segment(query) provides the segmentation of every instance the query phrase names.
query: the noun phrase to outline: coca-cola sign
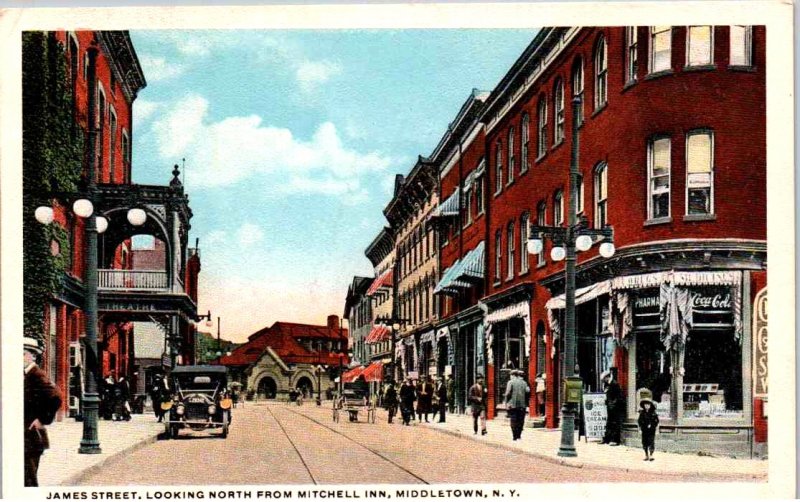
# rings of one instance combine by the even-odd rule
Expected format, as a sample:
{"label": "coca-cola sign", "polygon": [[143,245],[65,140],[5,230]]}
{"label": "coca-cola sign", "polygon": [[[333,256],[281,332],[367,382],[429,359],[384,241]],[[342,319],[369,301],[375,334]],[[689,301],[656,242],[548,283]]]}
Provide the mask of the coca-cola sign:
{"label": "coca-cola sign", "polygon": [[730,292],[711,294],[706,294],[699,292],[692,294],[692,307],[696,310],[730,310],[732,306],[731,296]]}

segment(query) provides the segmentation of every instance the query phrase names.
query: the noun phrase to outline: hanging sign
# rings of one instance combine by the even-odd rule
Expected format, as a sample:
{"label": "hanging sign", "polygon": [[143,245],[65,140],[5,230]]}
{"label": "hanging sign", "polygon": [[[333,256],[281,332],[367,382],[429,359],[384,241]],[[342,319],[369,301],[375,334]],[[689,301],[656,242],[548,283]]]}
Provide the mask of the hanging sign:
{"label": "hanging sign", "polygon": [[753,347],[753,361],[754,397],[766,398],[768,394],[768,361],[767,357],[768,351],[767,307],[767,289],[766,287],[758,293],[754,302],[753,313],[753,336],[754,340]]}
{"label": "hanging sign", "polygon": [[604,393],[587,393],[583,395],[583,410],[585,433],[587,439],[594,439],[601,440],[605,433],[607,417],[606,398]]}

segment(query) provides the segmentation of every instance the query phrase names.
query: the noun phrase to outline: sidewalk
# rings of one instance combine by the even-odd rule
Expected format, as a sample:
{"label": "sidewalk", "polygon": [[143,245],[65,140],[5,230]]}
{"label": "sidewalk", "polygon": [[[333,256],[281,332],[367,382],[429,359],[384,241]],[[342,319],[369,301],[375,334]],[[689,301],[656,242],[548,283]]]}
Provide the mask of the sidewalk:
{"label": "sidewalk", "polygon": [[526,453],[545,460],[564,465],[629,471],[642,471],[665,474],[693,474],[719,477],[723,480],[761,480],[766,481],[768,472],[768,461],[751,459],[739,459],[658,452],[658,438],[656,444],[655,460],[651,462],[643,461],[644,455],[642,449],[623,446],[614,447],[594,442],[576,442],[577,457],[558,457],[557,452],[561,437],[561,431],[557,429],[530,428],[530,418],[526,416],[526,425],[521,440],[513,441],[508,423],[502,415],[496,419],[487,421],[487,436],[473,435],[471,416],[447,414],[445,423],[422,423],[421,425],[435,429],[445,433],[467,438]]}
{"label": "sidewalk", "polygon": [[132,451],[156,440],[158,434],[164,431],[164,425],[158,422],[152,413],[134,414],[130,422],[119,422],[99,420],[98,425],[101,454],[79,454],[78,450],[83,432],[83,423],[67,417],[62,422],[55,422],[47,427],[51,447],[42,455],[39,471],[39,486],[74,485],[84,476],[99,469],[109,460]]}

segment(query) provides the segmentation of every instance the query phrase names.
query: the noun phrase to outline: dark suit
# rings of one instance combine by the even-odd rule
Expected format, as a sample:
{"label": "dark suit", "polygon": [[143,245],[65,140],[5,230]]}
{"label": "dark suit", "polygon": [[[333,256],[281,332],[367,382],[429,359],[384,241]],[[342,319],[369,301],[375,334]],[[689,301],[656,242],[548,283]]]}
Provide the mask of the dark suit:
{"label": "dark suit", "polygon": [[52,423],[62,403],[60,394],[56,388],[49,380],[46,374],[34,364],[24,377],[24,444],[25,486],[38,486],[38,468],[40,459],[45,449],[50,447],[46,429],[32,429],[31,425],[37,419],[44,425]]}
{"label": "dark suit", "polygon": [[446,386],[443,382],[437,384],[436,393],[438,400],[439,422],[441,423],[445,422],[446,414],[446,409],[448,401],[448,390]]}

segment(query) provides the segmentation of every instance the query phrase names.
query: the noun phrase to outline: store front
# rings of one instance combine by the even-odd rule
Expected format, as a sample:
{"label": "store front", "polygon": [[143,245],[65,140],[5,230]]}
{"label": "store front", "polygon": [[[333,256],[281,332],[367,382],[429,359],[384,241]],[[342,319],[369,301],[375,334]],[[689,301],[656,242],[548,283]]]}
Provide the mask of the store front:
{"label": "store front", "polygon": [[489,379],[490,405],[493,404],[495,412],[506,409],[504,393],[512,371],[519,369],[523,370],[525,375],[529,375],[529,367],[531,336],[530,321],[530,305],[527,300],[490,311],[486,317],[486,340],[488,371],[492,372]]}

